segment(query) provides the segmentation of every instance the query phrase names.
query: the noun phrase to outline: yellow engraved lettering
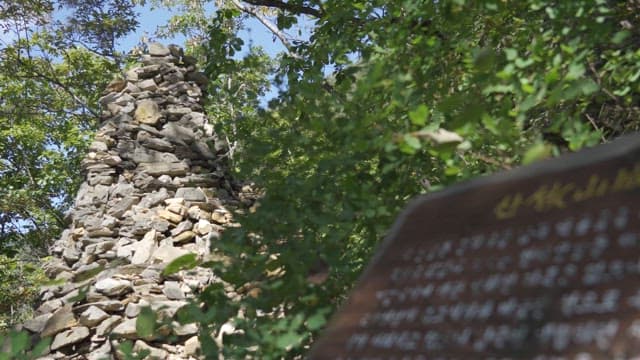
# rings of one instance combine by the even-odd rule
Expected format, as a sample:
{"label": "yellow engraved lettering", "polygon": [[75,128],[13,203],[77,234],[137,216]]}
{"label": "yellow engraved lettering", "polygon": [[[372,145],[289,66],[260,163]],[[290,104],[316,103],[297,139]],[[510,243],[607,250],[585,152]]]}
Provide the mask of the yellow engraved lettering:
{"label": "yellow engraved lettering", "polygon": [[617,172],[612,188],[613,191],[623,191],[632,189],[635,185],[635,181],[633,177],[631,172],[625,169],[621,169]]}
{"label": "yellow engraved lettering", "polygon": [[576,189],[573,193],[572,197],[574,202],[579,202],[584,201],[590,199],[594,197],[597,189],[598,189],[601,179],[597,174],[592,174],[589,178],[587,185],[584,189]]}
{"label": "yellow engraved lettering", "polygon": [[508,195],[502,198],[502,200],[498,203],[494,209],[495,216],[499,219],[506,219],[511,218],[515,216],[519,208],[523,202],[523,195],[519,193],[515,195]]}
{"label": "yellow engraved lettering", "polygon": [[598,186],[595,190],[595,196],[597,197],[601,197],[605,195],[609,192],[611,185],[611,181],[607,179],[604,179]]}
{"label": "yellow engraved lettering", "polygon": [[545,185],[540,187],[539,189],[527,198],[525,204],[533,207],[537,211],[539,212],[555,208],[561,209],[566,207],[565,196],[577,186],[572,183],[567,184],[555,183],[551,186]]}

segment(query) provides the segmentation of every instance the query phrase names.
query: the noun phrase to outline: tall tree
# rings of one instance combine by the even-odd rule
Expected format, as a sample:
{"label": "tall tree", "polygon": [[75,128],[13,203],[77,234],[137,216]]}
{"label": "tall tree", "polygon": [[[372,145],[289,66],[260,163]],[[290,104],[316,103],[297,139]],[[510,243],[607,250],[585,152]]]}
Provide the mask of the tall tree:
{"label": "tall tree", "polygon": [[[78,165],[100,112],[97,101],[101,91],[122,63],[124,57],[116,49],[115,40],[136,27],[132,3],[118,0],[82,2],[68,1],[53,2],[33,0],[3,7],[0,12],[4,34],[0,49],[0,155],[0,248],[6,250],[30,245],[41,252],[63,224],[62,213],[69,203],[79,182]],[[64,18],[56,19],[64,13],[69,14]]]}
{"label": "tall tree", "polygon": [[70,204],[80,180],[79,164],[98,120],[100,111],[97,100],[106,84],[119,69],[125,58],[116,49],[116,40],[137,26],[132,2],[122,0],[79,1],[65,1],[28,0],[0,4],[0,134],[0,282],[5,290],[0,293],[0,327],[16,319],[16,309],[38,294],[33,282],[38,278],[37,272],[22,263],[25,257],[35,261],[38,256],[46,254],[47,248],[64,226],[63,213]]}

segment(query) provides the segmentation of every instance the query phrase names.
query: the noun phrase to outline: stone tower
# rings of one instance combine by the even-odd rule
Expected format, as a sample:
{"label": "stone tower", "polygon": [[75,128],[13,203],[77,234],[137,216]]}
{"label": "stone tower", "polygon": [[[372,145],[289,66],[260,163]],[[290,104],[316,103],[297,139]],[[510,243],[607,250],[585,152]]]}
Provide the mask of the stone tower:
{"label": "stone tower", "polygon": [[251,200],[243,197],[241,187],[230,180],[226,172],[226,145],[218,139],[203,110],[202,99],[207,80],[204,74],[196,70],[194,58],[185,55],[179,47],[150,44],[148,54],[142,56],[142,66],[127,71],[124,79],[112,81],[100,100],[103,110],[100,127],[82,164],[85,179],[68,214],[69,227],[52,247],[53,260],[46,268],[47,274],[58,282],[44,289],[36,317],[24,324],[24,328],[42,337],[52,337],[52,342],[46,359],[112,359],[121,357],[117,350],[122,341],[132,341],[135,351],[148,350],[152,359],[198,359],[198,345],[196,324],[165,326],[162,339],[154,338],[141,339],[136,332],[136,319],[141,309],[148,306],[157,311],[159,316],[169,318],[195,293],[215,280],[209,269],[197,268],[164,277],[161,270],[176,257],[191,253],[204,258],[209,252],[211,242],[217,239],[226,226],[233,226],[232,212]]}

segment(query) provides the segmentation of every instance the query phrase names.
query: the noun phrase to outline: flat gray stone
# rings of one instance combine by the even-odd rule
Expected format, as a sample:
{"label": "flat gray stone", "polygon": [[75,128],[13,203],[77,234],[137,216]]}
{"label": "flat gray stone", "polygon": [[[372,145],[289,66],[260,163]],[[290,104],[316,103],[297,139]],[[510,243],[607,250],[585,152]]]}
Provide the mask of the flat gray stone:
{"label": "flat gray stone", "polygon": [[162,135],[169,141],[175,143],[181,144],[185,145],[185,141],[190,142],[195,140],[195,133],[190,129],[186,127],[173,123],[166,123],[161,131]]}
{"label": "flat gray stone", "polygon": [[146,79],[137,83],[137,85],[141,90],[146,91],[153,91],[157,90],[158,87],[156,83],[153,79]]}
{"label": "flat gray stone", "polygon": [[148,47],[149,55],[154,56],[168,56],[171,54],[170,49],[162,44],[157,42],[153,42],[148,45]]}
{"label": "flat gray stone", "polygon": [[96,282],[95,287],[98,292],[103,294],[107,296],[120,296],[132,291],[131,282],[123,279],[106,278]]}
{"label": "flat gray stone", "polygon": [[23,325],[23,327],[32,332],[37,333],[41,333],[49,319],[53,316],[51,313],[47,313],[38,316],[34,318],[27,320]]}
{"label": "flat gray stone", "polygon": [[177,189],[175,197],[182,198],[186,201],[201,202],[206,202],[207,198],[203,191],[199,188],[195,187],[183,187]]}
{"label": "flat gray stone", "polygon": [[189,252],[173,246],[173,245],[164,244],[159,247],[153,254],[151,260],[156,263],[168,263],[181,256],[188,254]]}
{"label": "flat gray stone", "polygon": [[67,330],[56,335],[51,345],[51,350],[56,350],[64,347],[70,345],[80,342],[85,339],[90,335],[90,331],[87,327],[81,326],[82,327],[77,327]]}
{"label": "flat gray stone", "polygon": [[143,264],[147,262],[156,248],[157,246],[157,242],[158,232],[155,230],[149,230],[145,235],[142,240],[135,244],[135,251],[131,259],[131,264]]}
{"label": "flat gray stone", "polygon": [[131,157],[131,160],[136,163],[153,162],[179,162],[179,160],[174,154],[166,152],[162,152],[142,147],[137,147]]}
{"label": "flat gray stone", "polygon": [[93,327],[109,317],[109,315],[98,307],[94,305],[95,306],[91,306],[82,313],[79,320],[82,325],[89,327]]}
{"label": "flat gray stone", "polygon": [[164,285],[163,292],[168,299],[173,300],[181,300],[185,298],[185,294],[184,293],[181,289],[179,283],[174,281],[165,281]]}
{"label": "flat gray stone", "polygon": [[189,167],[186,163],[182,162],[165,163],[163,162],[156,162],[154,163],[143,163],[138,166],[138,170],[147,173],[152,176],[160,176],[165,174],[171,176],[182,176],[187,174]]}
{"label": "flat gray stone", "polygon": [[138,337],[136,331],[136,324],[137,318],[132,318],[128,319],[125,319],[121,322],[114,328],[112,329],[111,334],[116,337],[119,337],[129,339],[137,339]]}
{"label": "flat gray stone", "polygon": [[115,315],[106,319],[99,324],[96,328],[96,335],[100,336],[104,336],[107,335],[112,332],[113,328],[115,327],[122,322],[123,318],[121,317],[123,316]]}
{"label": "flat gray stone", "polygon": [[149,353],[148,358],[153,359],[166,359],[168,355],[168,353],[166,350],[153,347],[140,340],[137,340],[134,345],[134,351],[138,352],[143,351],[148,351]]}
{"label": "flat gray stone", "polygon": [[54,335],[66,329],[68,329],[78,324],[73,313],[71,304],[67,304],[60,308],[50,317],[41,333],[41,337],[49,337]]}

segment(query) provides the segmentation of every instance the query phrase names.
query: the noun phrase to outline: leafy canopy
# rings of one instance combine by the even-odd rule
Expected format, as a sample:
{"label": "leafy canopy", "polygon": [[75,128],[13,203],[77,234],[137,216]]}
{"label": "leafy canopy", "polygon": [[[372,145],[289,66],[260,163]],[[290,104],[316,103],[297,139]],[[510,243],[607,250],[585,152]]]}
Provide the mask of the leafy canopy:
{"label": "leafy canopy", "polygon": [[[221,287],[213,287],[202,295],[209,309],[199,316],[205,328],[218,330],[225,321],[231,321],[244,335],[226,335],[222,351],[229,357],[294,358],[304,354],[331,313],[343,299],[399,211],[411,197],[463,180],[592,145],[637,128],[640,67],[637,22],[638,2],[577,0],[568,2],[532,0],[514,2],[449,0],[441,1],[308,1],[233,1],[218,11],[209,31],[208,68],[210,79],[220,79],[254,71],[235,57],[243,43],[233,25],[257,8],[268,14],[282,36],[295,25],[312,27],[309,41],[289,42],[288,52],[278,59],[273,78],[280,91],[264,111],[246,114],[211,112],[225,131],[241,143],[241,152],[235,157],[239,178],[255,180],[265,192],[255,212],[242,219],[242,227],[226,233],[215,249],[232,262],[230,266],[219,263],[216,271],[242,295],[239,301],[228,300]],[[202,335],[203,351],[213,354],[220,350]]]}

